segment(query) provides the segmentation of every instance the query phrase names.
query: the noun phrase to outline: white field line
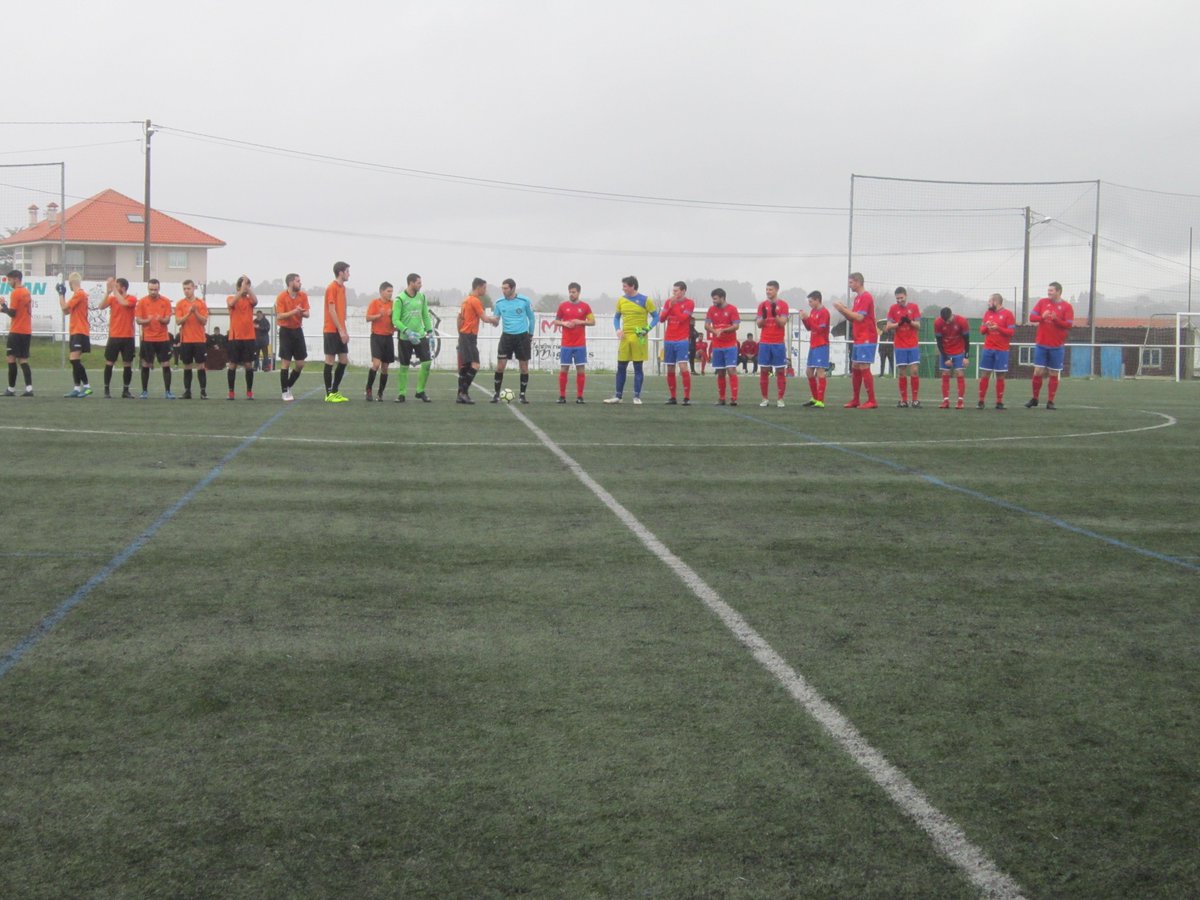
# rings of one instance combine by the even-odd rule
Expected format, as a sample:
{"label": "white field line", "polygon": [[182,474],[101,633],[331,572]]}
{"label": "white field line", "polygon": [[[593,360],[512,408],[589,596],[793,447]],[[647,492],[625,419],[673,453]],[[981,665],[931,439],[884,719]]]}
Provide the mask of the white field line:
{"label": "white field line", "polygon": [[[792,442],[684,442],[562,442],[559,446],[568,447],[610,449],[690,448],[695,447],[730,449],[847,447],[933,445],[1036,441],[1111,436],[1151,431],[1176,425],[1178,420],[1167,414],[1146,410],[1136,411],[1165,420],[1157,424],[1117,430],[1052,434],[992,436],[988,437],[866,441],[813,440]],[[292,436],[260,436],[259,442],[270,442],[356,446],[452,447],[527,447],[540,445],[532,441],[412,441],[323,438]],[[32,432],[127,437],[152,437],[241,441],[249,436],[241,434],[161,432],[6,425],[0,427],[0,431]]]}
{"label": "white field line", "polygon": [[514,415],[664,564],[673,571],[795,699],[892,800],[930,837],[938,851],[962,872],[986,897],[1011,898],[1022,897],[1019,885],[997,867],[983,850],[971,843],[962,828],[935,807],[907,777],[868,742],[838,709],[828,702],[761,637],[736,610],[725,602],[694,570],[669,550],[661,541],[545,433],[515,407],[509,407]]}

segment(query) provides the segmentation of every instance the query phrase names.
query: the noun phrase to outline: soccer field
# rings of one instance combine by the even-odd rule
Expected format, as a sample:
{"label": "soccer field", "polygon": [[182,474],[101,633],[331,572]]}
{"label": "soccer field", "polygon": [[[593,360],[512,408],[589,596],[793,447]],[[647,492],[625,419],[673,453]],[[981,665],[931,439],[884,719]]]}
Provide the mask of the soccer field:
{"label": "soccer field", "polygon": [[743,376],[741,406],[716,408],[713,377],[696,378],[694,407],[663,407],[664,382],[648,377],[645,406],[604,407],[613,377],[592,375],[587,406],[556,406],[553,376],[533,375],[530,406],[454,405],[451,376],[431,376],[432,404],[362,403],[363,371],[347,375],[345,405],[322,404],[316,365],[296,385],[297,404],[279,404],[275,374],[259,375],[256,402],[62,400],[70,373],[38,369],[36,399],[0,399],[4,526],[0,566],[0,896],[959,896],[1186,897],[1200,893],[1200,794],[1197,787],[1199,397],[1193,384],[1064,380],[1056,411],[1022,409],[1029,384],[1012,381],[1006,411],[936,410],[931,379],[919,410],[895,409],[895,382],[878,378],[880,410],[847,411],[848,379],[831,380],[827,410],[802,409],[805,380],[790,380],[787,409],[758,409],[758,380]]}

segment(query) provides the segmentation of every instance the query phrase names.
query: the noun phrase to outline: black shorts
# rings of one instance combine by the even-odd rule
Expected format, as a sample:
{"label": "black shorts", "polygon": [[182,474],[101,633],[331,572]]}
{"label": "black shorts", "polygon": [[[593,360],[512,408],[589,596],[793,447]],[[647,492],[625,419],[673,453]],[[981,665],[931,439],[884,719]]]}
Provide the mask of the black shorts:
{"label": "black shorts", "polygon": [[372,333],[370,337],[371,358],[379,360],[383,363],[392,363],[396,361],[396,354],[394,341],[392,335],[384,335]]}
{"label": "black shorts", "polygon": [[191,365],[197,363],[203,364],[207,358],[207,344],[204,342],[181,342],[179,346],[180,361],[185,365]]}
{"label": "black shorts", "polygon": [[348,354],[348,343],[341,340],[340,335],[336,332],[324,332],[324,354],[327,356],[334,356]]}
{"label": "black shorts", "polygon": [[135,353],[135,343],[132,337],[119,338],[110,336],[106,344],[104,355],[106,362],[111,364],[117,361],[119,356],[127,366],[133,361]]}
{"label": "black shorts", "polygon": [[307,359],[307,348],[304,334],[301,328],[280,327],[279,332],[279,342],[278,355],[281,360],[292,360],[303,361]]}
{"label": "black shorts", "polygon": [[422,363],[431,361],[429,339],[424,337],[415,345],[401,336],[398,341],[399,347],[399,354],[400,365],[409,366],[415,353],[418,358]]}
{"label": "black shorts", "polygon": [[6,350],[6,354],[17,359],[28,359],[30,355],[31,338],[31,334],[16,334],[10,333],[7,339]]}
{"label": "black shorts", "polygon": [[531,357],[531,335],[526,332],[518,334],[503,333],[500,338],[498,349],[498,358],[505,359],[516,359],[520,361],[529,361]]}
{"label": "black shorts", "polygon": [[480,358],[477,341],[478,337],[477,334],[460,334],[458,340],[458,359],[460,367],[480,363]]}
{"label": "black shorts", "polygon": [[229,340],[227,346],[229,364],[253,364],[257,356],[256,343],[254,339],[244,339],[240,340]]}
{"label": "black shorts", "polygon": [[90,353],[92,348],[89,335],[79,334],[70,334],[69,346],[70,352]]}
{"label": "black shorts", "polygon": [[139,360],[147,366],[156,360],[161,364],[170,361],[172,354],[170,341],[143,341],[140,346]]}

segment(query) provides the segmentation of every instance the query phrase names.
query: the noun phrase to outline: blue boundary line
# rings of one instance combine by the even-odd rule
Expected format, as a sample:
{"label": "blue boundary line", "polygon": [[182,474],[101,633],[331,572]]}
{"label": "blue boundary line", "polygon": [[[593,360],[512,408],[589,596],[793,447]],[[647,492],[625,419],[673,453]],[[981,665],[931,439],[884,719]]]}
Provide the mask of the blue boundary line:
{"label": "blue boundary line", "polygon": [[69,613],[116,572],[223,471],[224,467],[254,442],[288,410],[286,406],[270,417],[240,444],[229,452],[198,482],[75,592],[52,612],[46,616],[19,642],[0,659],[0,678],[2,678],[50,633]]}
{"label": "blue boundary line", "polygon": [[730,413],[740,418],[802,438],[815,446],[826,447],[918,478],[929,484],[948,490],[1033,518],[1075,534],[1102,542],[1114,547],[1160,561],[1175,565],[1193,572],[1200,572],[1200,565],[1183,559],[1133,545],[1112,537],[1078,526],[1059,518],[965,487],[948,482],[909,466],[806,434],[793,428],[764,420],[742,413]]}

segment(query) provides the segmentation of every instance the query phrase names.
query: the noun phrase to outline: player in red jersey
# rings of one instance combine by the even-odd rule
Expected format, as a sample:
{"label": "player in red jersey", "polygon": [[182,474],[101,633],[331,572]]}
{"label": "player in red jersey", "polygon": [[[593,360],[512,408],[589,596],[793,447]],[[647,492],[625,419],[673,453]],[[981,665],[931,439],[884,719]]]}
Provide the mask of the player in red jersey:
{"label": "player in red jersey", "polygon": [[670,298],[666,301],[659,319],[665,324],[663,356],[667,371],[666,376],[670,397],[665,401],[666,405],[677,405],[677,372],[682,381],[684,394],[682,405],[690,406],[691,376],[689,365],[690,337],[694,322],[695,302],[686,296],[687,286],[684,281],[676,281],[673,286]]}
{"label": "player in red jersey", "polygon": [[711,292],[713,303],[706,315],[705,328],[711,339],[713,366],[717,377],[718,397],[717,405],[726,406],[726,382],[728,378],[730,388],[729,406],[736,406],[738,397],[737,354],[737,333],[741,318],[736,308],[727,303],[727,295],[723,289],[717,288]]}
{"label": "player in red jersey", "polygon": [[985,336],[979,364],[980,378],[977,408],[984,409],[991,374],[996,376],[996,409],[1004,410],[1003,399],[1006,377],[1009,366],[1010,343],[1015,331],[1015,319],[1011,311],[1004,307],[1004,298],[1000,293],[994,293],[989,297],[988,308],[984,315],[980,331]]}
{"label": "player in red jersey", "polygon": [[589,304],[580,299],[581,285],[573,281],[568,287],[568,300],[559,305],[554,325],[561,329],[559,389],[558,404],[565,404],[570,365],[575,365],[576,383],[576,404],[583,404],[586,379],[585,367],[587,361],[586,328],[595,325],[595,316]]}
{"label": "player in red jersey", "polygon": [[810,333],[810,346],[806,362],[806,375],[810,390],[811,398],[803,405],[818,408],[824,408],[824,397],[827,384],[827,374],[829,367],[829,348],[830,314],[824,306],[821,292],[814,290],[807,295],[810,311],[801,320],[804,326]]}
{"label": "player in red jersey", "polygon": [[912,407],[919,408],[919,341],[920,307],[914,302],[909,302],[905,287],[897,287],[894,293],[895,303],[889,308],[884,331],[894,332],[895,363],[899,392],[898,408],[909,408],[908,388],[911,381]]}
{"label": "player in red jersey", "polygon": [[939,408],[946,409],[950,407],[950,379],[951,369],[956,372],[958,394],[956,408],[963,409],[965,393],[965,366],[969,357],[970,327],[966,318],[960,315],[955,315],[948,306],[941,309],[939,318],[934,322],[934,331],[939,353],[939,365],[942,381],[942,402]]}
{"label": "player in red jersey", "polygon": [[768,396],[772,369],[776,377],[776,406],[783,408],[786,386],[788,361],[785,329],[789,314],[788,303],[778,298],[779,284],[773,280],[766,284],[766,299],[759,304],[755,321],[760,330],[757,364],[759,374],[761,397],[760,407],[769,406]]}
{"label": "player in red jersey", "polygon": [[1039,325],[1035,336],[1034,369],[1032,384],[1032,398],[1024,405],[1028,408],[1037,407],[1044,375],[1049,371],[1049,380],[1046,409],[1051,410],[1055,409],[1054,401],[1063,367],[1067,334],[1073,325],[1074,311],[1070,303],[1061,299],[1062,286],[1059,282],[1051,282],[1048,288],[1048,296],[1039,300],[1030,315],[1030,322]]}
{"label": "player in red jersey", "polygon": [[[878,335],[872,294],[864,290],[864,279],[861,273],[850,274],[848,281],[849,291],[855,295],[852,308],[836,302],[835,307],[851,325],[853,345],[852,352],[852,372],[853,400],[844,406],[850,408],[875,409],[878,405],[875,398],[872,368],[876,356]],[[860,392],[865,385],[867,393],[867,401],[860,404]]]}

